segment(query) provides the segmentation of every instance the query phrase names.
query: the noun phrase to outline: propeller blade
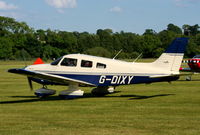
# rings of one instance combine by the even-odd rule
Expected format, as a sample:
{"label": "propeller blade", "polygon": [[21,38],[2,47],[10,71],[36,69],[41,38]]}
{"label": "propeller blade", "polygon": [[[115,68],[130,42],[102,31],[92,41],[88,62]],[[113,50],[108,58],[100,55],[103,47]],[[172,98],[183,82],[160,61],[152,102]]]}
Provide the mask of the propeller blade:
{"label": "propeller blade", "polygon": [[31,91],[33,91],[33,87],[31,78],[29,77],[27,77],[29,85]]}

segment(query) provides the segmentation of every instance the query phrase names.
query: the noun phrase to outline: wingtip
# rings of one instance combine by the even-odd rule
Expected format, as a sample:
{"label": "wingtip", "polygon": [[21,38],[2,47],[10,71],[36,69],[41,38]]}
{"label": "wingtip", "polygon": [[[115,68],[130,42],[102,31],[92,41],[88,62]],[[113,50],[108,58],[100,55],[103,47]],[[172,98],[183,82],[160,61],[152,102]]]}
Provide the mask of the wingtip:
{"label": "wingtip", "polygon": [[9,69],[8,72],[11,73],[16,73],[17,69]]}

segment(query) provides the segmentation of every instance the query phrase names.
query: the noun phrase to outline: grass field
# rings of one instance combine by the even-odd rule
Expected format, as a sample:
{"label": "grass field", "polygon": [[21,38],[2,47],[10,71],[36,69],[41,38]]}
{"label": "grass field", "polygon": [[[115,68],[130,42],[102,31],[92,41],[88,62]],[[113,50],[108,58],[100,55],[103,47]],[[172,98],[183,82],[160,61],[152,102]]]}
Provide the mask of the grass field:
{"label": "grass field", "polygon": [[[199,135],[200,131],[200,75],[193,76],[193,81],[184,81],[184,78],[170,84],[165,82],[146,85],[146,84],[123,86],[117,87],[116,91],[119,92],[103,97],[95,97],[90,94],[91,88],[82,88],[86,93],[84,98],[82,98],[71,100],[62,100],[55,95],[44,99],[37,99],[29,89],[26,77],[13,74],[7,73],[7,69],[12,68],[21,67],[25,66],[23,62],[15,62],[11,61],[5,62],[1,61],[0,64],[0,135]],[[50,88],[60,91],[65,89],[65,87],[51,86]],[[34,84],[35,89],[40,88],[40,85]],[[26,64],[30,64],[33,62],[29,62]]]}

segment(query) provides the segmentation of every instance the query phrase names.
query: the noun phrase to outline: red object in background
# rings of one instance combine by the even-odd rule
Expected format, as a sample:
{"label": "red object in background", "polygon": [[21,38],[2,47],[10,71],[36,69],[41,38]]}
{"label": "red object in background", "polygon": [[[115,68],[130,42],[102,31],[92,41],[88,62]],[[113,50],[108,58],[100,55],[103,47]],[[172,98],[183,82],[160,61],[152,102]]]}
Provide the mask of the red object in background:
{"label": "red object in background", "polygon": [[44,63],[41,58],[37,58],[35,62],[34,61],[33,65],[41,64],[45,64]]}
{"label": "red object in background", "polygon": [[192,58],[188,60],[184,60],[183,63],[187,63],[189,67],[190,68],[182,68],[182,67],[178,70],[182,71],[191,72],[200,72],[200,55],[197,55]]}
{"label": "red object in background", "polygon": [[179,69],[180,71],[184,69],[182,68],[181,66]]}
{"label": "red object in background", "polygon": [[193,58],[189,60],[188,61],[188,66],[193,70],[199,70],[200,68],[200,59]]}

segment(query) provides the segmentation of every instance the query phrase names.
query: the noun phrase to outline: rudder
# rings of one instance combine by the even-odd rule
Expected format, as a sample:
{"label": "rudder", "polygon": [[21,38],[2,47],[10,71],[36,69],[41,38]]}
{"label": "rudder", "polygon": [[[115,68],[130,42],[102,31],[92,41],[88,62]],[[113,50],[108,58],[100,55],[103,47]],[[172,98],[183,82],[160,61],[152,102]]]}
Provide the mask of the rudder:
{"label": "rudder", "polygon": [[186,46],[188,43],[188,38],[182,37],[181,38],[177,38],[174,40],[173,41],[168,47],[164,53],[162,53],[162,54],[157,60],[153,62],[154,66],[161,68],[164,70],[166,70],[178,72],[184,55],[184,51],[186,50]]}

